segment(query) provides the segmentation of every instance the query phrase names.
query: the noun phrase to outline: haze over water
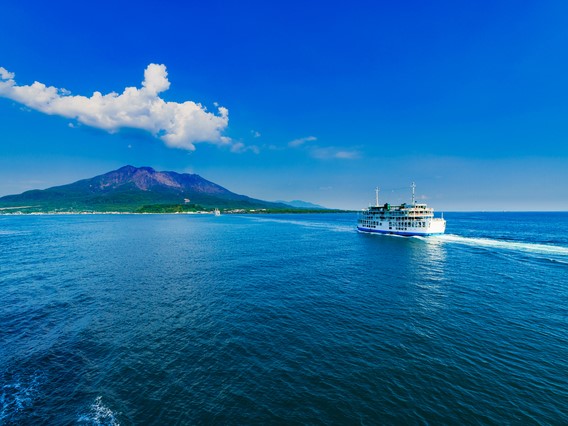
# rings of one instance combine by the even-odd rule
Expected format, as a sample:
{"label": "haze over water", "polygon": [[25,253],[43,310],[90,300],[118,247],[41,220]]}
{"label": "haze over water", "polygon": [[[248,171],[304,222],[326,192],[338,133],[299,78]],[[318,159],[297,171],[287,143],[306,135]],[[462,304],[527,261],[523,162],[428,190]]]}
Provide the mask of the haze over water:
{"label": "haze over water", "polygon": [[447,235],[423,239],[358,234],[355,230],[356,215],[346,214],[220,216],[141,215],[0,216],[0,424],[385,424],[400,423],[493,424],[568,423],[568,213],[447,213]]}

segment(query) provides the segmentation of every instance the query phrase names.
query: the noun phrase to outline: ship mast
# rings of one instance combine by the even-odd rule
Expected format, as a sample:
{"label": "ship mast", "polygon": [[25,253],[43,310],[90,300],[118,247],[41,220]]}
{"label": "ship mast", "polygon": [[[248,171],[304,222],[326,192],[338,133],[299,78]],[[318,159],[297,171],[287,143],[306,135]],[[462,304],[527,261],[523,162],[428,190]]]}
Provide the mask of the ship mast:
{"label": "ship mast", "polygon": [[415,188],[416,186],[414,182],[413,182],[411,186],[412,190],[412,205],[415,205]]}
{"label": "ship mast", "polygon": [[375,191],[376,193],[376,207],[379,207],[379,194],[380,190],[379,187],[376,187]]}

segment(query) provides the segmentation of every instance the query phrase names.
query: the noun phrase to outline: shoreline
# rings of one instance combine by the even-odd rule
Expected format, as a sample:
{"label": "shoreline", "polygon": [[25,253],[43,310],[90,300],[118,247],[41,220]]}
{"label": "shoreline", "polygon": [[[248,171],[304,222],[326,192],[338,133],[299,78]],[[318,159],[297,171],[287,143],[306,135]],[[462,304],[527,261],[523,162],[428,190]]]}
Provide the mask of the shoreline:
{"label": "shoreline", "polygon": [[[189,212],[118,212],[114,211],[104,212],[26,212],[4,212],[0,211],[0,216],[43,216],[76,215],[215,215],[214,212],[205,211]],[[308,211],[234,211],[222,212],[222,215],[256,215],[283,214],[338,214],[355,213],[358,211],[341,211],[337,210],[323,211],[316,211],[310,210]]]}

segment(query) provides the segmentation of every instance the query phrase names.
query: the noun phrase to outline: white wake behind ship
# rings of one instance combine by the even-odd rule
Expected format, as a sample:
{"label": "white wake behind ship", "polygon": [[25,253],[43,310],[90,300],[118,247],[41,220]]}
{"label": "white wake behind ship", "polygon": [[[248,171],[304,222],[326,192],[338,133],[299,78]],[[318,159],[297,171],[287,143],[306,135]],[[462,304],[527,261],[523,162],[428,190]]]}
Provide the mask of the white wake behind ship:
{"label": "white wake behind ship", "polygon": [[423,203],[416,203],[415,198],[415,184],[412,182],[412,203],[408,204],[404,203],[397,206],[386,203],[380,207],[379,202],[379,188],[376,188],[376,201],[375,206],[371,206],[361,211],[359,215],[357,228],[359,232],[370,233],[390,234],[406,236],[422,236],[439,235],[445,233],[446,223],[443,217],[437,218],[434,217],[434,210]]}

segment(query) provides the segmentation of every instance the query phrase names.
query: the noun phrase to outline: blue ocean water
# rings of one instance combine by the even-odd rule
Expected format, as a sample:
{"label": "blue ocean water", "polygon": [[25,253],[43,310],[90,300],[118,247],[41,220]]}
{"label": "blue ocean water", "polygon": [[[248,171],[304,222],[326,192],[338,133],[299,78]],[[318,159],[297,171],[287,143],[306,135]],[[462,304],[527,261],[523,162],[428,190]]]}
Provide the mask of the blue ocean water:
{"label": "blue ocean water", "polygon": [[77,424],[81,425],[188,424],[568,424],[568,213],[449,213],[446,236],[421,238],[357,234],[354,214],[272,215],[132,215],[0,216],[0,424]]}

